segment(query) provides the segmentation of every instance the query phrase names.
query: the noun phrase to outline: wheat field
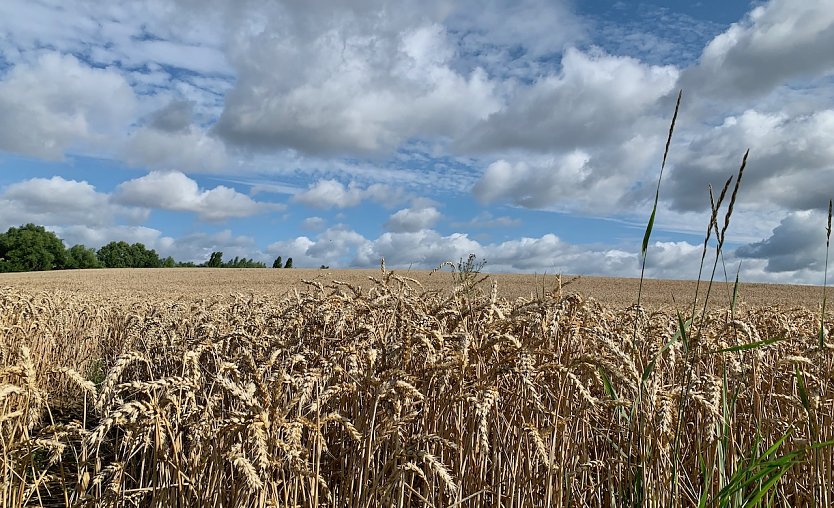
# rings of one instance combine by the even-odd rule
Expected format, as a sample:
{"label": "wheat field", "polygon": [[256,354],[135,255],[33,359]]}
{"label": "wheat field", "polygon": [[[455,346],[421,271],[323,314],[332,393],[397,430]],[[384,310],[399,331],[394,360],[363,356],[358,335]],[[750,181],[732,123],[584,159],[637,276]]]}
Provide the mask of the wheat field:
{"label": "wheat field", "polygon": [[[189,286],[175,277],[188,277],[187,270],[111,271],[17,275],[0,279],[0,403],[2,506],[309,507],[431,506],[435,507],[628,506],[826,506],[834,500],[834,454],[826,442],[834,438],[831,319],[820,328],[820,288],[807,288],[807,302],[794,295],[792,308],[779,301],[775,286],[756,297],[753,286],[742,286],[740,304],[683,310],[659,304],[667,291],[681,293],[691,287],[649,289],[643,307],[577,289],[582,280],[560,287],[557,279],[528,279],[521,290],[503,290],[501,276],[477,283],[476,277],[434,279],[381,269],[345,281],[339,272],[294,272],[299,281],[281,286],[264,277],[267,271],[202,271],[206,278]],[[263,280],[263,286],[245,286],[235,276]],[[714,298],[727,300],[725,287],[718,286]]]}
{"label": "wheat field", "polygon": [[[379,277],[379,269],[231,269],[185,268],[160,270],[130,268],[126,269],[52,271],[0,274],[0,286],[11,286],[30,293],[60,291],[73,293],[92,294],[124,302],[141,300],[148,295],[163,295],[168,299],[189,302],[202,299],[227,297],[234,293],[267,295],[282,298],[295,288],[302,290],[308,285],[303,281],[317,281],[324,284],[337,280],[368,289],[370,277]],[[613,308],[628,307],[636,302],[639,279],[586,276],[562,276],[546,273],[542,274],[490,274],[489,282],[497,282],[499,295],[510,300],[540,296],[560,286],[567,292],[579,292]],[[755,283],[741,283],[737,300],[751,306],[769,306],[817,308],[821,302],[822,288],[816,286]],[[641,305],[652,310],[673,309],[673,298],[683,308],[689,307],[696,289],[696,281],[652,280],[648,279],[644,281]],[[421,288],[427,291],[450,292],[455,286],[454,274],[447,271],[411,270],[396,270],[397,274],[418,281]],[[732,287],[732,282],[717,284],[709,303],[713,308],[727,308]]]}

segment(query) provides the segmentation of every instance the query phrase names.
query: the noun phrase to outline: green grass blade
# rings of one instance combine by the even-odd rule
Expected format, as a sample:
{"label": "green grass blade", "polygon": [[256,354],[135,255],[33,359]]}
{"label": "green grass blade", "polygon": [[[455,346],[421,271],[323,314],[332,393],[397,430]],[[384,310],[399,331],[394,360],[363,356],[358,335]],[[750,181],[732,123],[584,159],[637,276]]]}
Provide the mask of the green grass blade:
{"label": "green grass blade", "polygon": [[789,461],[798,454],[794,452],[780,457],[768,458],[777,451],[792,432],[789,431],[783,435],[763,453],[757,453],[758,443],[758,438],[750,451],[750,457],[734,474],[726,486],[720,490],[717,496],[721,505],[725,506],[729,498],[733,495],[744,490],[744,488],[760,480],[769,473],[785,465],[785,461]]}
{"label": "green grass blade", "polygon": [[815,450],[827,447],[834,445],[834,440],[830,440],[826,441],[812,444],[807,447],[810,450]]}
{"label": "green grass blade", "polygon": [[810,412],[810,400],[808,396],[805,380],[803,373],[799,369],[797,365],[795,368],[795,376],[797,383],[797,387],[799,395],[801,401],[803,406],[807,412]]}
{"label": "green grass blade", "polygon": [[603,436],[604,440],[617,452],[621,459],[628,460],[629,454],[624,451],[620,446],[620,445],[615,442],[608,436]]}
{"label": "green grass blade", "polygon": [[773,474],[767,482],[754,492],[754,496],[745,503],[745,506],[756,506],[766,494],[768,494],[773,486],[779,481],[790,468],[794,466],[796,462],[791,461],[779,468],[777,472]]}
{"label": "green grass blade", "polygon": [[702,455],[699,452],[698,457],[701,472],[703,479],[702,492],[699,498],[698,504],[698,508],[706,508],[708,499],[709,486],[711,482],[712,476],[711,472],[708,472]]}
{"label": "green grass blade", "polygon": [[750,499],[764,493],[788,470],[797,463],[797,459],[786,456],[772,462],[769,462],[764,466],[755,474],[746,478],[741,482],[737,486],[736,492],[742,492],[744,496],[747,500],[743,506],[751,506]]}
{"label": "green grass blade", "polygon": [[707,351],[703,354],[716,354],[732,352],[736,352],[760,348],[766,347],[779,342],[785,340],[785,337],[778,337],[739,345],[712,351]]}
{"label": "green grass blade", "polygon": [[680,90],[678,95],[672,120],[670,126],[664,152],[661,168],[660,175],[658,179],[655,197],[652,210],[643,239],[641,253],[644,261],[646,257],[648,245],[655,219],[659,197],[660,184],[667,160],[670,146],[682,97],[682,90]]}
{"label": "green grass blade", "polygon": [[656,213],[657,208],[658,196],[656,196],[653,208],[647,226],[642,243],[641,255],[645,259],[647,255],[647,250],[650,237],[655,219]]}
{"label": "green grass blade", "polygon": [[611,382],[609,377],[604,369],[598,367],[598,371],[601,377],[603,384],[604,389],[611,399],[615,401],[618,400],[618,396]]}
{"label": "green grass blade", "polygon": [[689,324],[685,324],[679,311],[677,311],[677,321],[681,339],[684,345],[685,350],[688,354],[690,348],[689,339],[687,334],[688,328],[691,323],[690,319]]}
{"label": "green grass blade", "polygon": [[765,452],[760,455],[760,459],[765,459],[777,451],[790,435],[791,431],[789,430],[768,448]]}

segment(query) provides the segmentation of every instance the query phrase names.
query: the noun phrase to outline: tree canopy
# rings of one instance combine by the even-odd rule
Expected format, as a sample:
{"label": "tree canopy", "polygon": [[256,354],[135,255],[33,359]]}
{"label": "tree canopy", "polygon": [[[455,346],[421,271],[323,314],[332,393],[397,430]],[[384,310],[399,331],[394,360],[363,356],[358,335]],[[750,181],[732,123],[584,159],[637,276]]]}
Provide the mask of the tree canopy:
{"label": "tree canopy", "polygon": [[27,224],[18,228],[12,227],[5,233],[0,235],[0,271],[6,272],[37,271],[66,268],[66,252],[62,241],[54,233],[46,231],[44,227],[31,224]]}
{"label": "tree canopy", "polygon": [[154,268],[162,266],[162,262],[154,249],[149,250],[141,243],[129,244],[123,241],[111,242],[103,246],[98,250],[97,255],[98,259],[105,268]]}
{"label": "tree canopy", "polygon": [[254,259],[241,258],[237,256],[229,261],[224,262],[222,259],[223,252],[212,252],[210,259],[202,266],[214,268],[266,268],[266,265],[262,262],[255,261]]}
{"label": "tree canopy", "polygon": [[80,269],[101,268],[102,265],[98,258],[94,249],[85,247],[84,245],[78,244],[66,250],[66,263],[65,268],[70,269]]}
{"label": "tree canopy", "polygon": [[222,266],[222,258],[223,252],[212,252],[210,258],[205,265],[208,267],[217,268]]}
{"label": "tree canopy", "polygon": [[[48,231],[42,226],[31,224],[9,228],[7,232],[0,234],[0,272],[38,271],[60,269],[117,268],[153,268],[194,267],[198,266],[193,262],[177,262],[170,256],[162,259],[154,249],[149,249],[142,243],[129,244],[124,241],[113,241],[96,250],[79,244],[66,248],[62,240],[55,233]],[[204,267],[231,268],[267,268],[265,263],[244,257],[236,257],[224,262],[222,252],[216,251],[211,253],[209,260],[199,266]],[[273,262],[273,267],[282,267],[281,256]],[[292,267],[292,260],[288,258],[286,268]]]}

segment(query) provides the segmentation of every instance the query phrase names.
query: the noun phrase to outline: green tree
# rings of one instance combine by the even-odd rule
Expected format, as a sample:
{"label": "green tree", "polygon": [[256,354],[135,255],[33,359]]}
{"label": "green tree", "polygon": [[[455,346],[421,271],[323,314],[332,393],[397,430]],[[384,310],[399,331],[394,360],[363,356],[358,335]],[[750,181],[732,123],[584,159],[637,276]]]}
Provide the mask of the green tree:
{"label": "green tree", "polygon": [[133,243],[130,247],[132,257],[134,261],[132,267],[141,268],[157,268],[162,266],[162,262],[158,255],[154,249],[148,249],[141,243]]}
{"label": "green tree", "polygon": [[155,250],[146,248],[144,244],[138,242],[133,244],[129,244],[123,241],[114,241],[103,246],[98,250],[97,255],[99,260],[102,265],[108,268],[156,268],[162,266],[162,262]]}
{"label": "green tree", "polygon": [[283,268],[282,257],[280,256],[278,256],[275,260],[272,266],[272,268]]}
{"label": "green tree", "polygon": [[124,268],[137,266],[134,257],[134,251],[128,243],[123,241],[113,241],[101,247],[97,252],[97,256],[101,264],[107,268]]}
{"label": "green tree", "polygon": [[38,271],[64,268],[66,263],[66,250],[62,241],[54,233],[46,231],[44,227],[31,224],[27,224],[18,228],[12,227],[6,233],[0,234],[0,271]]}
{"label": "green tree", "polygon": [[205,266],[209,267],[216,268],[222,267],[222,258],[223,252],[212,252],[210,258]]}
{"label": "green tree", "polygon": [[96,255],[96,251],[92,248],[88,248],[80,244],[78,244],[66,250],[66,262],[65,267],[69,269],[80,269],[99,268],[102,266]]}
{"label": "green tree", "polygon": [[266,264],[247,258],[240,258],[236,256],[233,260],[222,264],[222,267],[227,268],[266,268]]}
{"label": "green tree", "polygon": [[287,268],[292,268],[293,262],[292,257],[288,258],[284,267]]}
{"label": "green tree", "polygon": [[177,265],[173,257],[169,256],[163,260],[162,263],[162,267],[165,268],[173,268]]}

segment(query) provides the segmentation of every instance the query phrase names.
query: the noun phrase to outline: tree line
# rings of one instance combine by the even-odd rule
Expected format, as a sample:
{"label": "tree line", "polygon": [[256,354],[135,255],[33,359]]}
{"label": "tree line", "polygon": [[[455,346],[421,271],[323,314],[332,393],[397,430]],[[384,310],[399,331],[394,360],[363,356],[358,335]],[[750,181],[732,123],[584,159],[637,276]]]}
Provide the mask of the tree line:
{"label": "tree line", "polygon": [[[78,244],[66,249],[63,241],[54,233],[34,224],[27,224],[19,227],[11,227],[6,233],[0,233],[0,272],[15,272],[72,269],[105,268],[166,268],[189,267],[242,268],[267,268],[264,263],[251,259],[236,257],[227,261],[222,261],[223,252],[213,252],[206,262],[199,264],[191,262],[176,262],[172,256],[161,258],[154,249],[148,249],[140,242],[129,244],[124,241],[112,241],[97,250]],[[288,259],[286,265],[282,266],[280,255],[272,266],[276,268],[292,268],[292,258]]]}

